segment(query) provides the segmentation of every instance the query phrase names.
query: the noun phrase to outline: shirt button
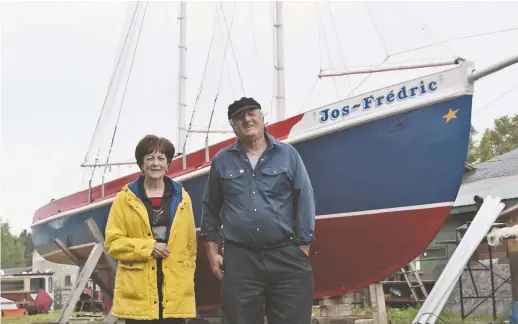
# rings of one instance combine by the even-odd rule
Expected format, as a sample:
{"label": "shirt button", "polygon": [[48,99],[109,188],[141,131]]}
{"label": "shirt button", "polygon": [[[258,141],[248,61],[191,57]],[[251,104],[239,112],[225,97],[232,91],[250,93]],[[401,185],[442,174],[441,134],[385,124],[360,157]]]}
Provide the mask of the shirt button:
{"label": "shirt button", "polygon": [[255,177],[255,174],[253,174],[253,177]]}
{"label": "shirt button", "polygon": [[264,161],[264,158],[261,158],[261,161]]}
{"label": "shirt button", "polygon": [[257,212],[257,209],[255,209],[253,210]]}
{"label": "shirt button", "polygon": [[260,229],[258,228],[255,230],[260,231]]}
{"label": "shirt button", "polygon": [[256,194],[255,190],[254,192],[253,190],[253,194]]}

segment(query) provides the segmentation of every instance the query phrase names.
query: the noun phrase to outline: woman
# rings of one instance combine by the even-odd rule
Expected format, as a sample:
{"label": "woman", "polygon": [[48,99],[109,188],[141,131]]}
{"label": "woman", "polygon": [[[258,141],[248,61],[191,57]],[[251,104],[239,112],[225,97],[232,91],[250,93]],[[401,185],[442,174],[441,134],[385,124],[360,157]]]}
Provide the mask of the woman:
{"label": "woman", "polygon": [[115,284],[112,314],[130,324],[142,323],[149,324],[170,324],[184,323],[184,318],[196,318],[194,290],[194,277],[197,247],[196,232],[191,200],[188,194],[179,183],[174,181],[165,175],[175,153],[174,145],[166,139],[148,135],[139,142],[135,151],[135,158],[143,174],[135,181],[123,187],[113,202],[108,219],[105,234],[105,246],[107,253],[118,261]]}

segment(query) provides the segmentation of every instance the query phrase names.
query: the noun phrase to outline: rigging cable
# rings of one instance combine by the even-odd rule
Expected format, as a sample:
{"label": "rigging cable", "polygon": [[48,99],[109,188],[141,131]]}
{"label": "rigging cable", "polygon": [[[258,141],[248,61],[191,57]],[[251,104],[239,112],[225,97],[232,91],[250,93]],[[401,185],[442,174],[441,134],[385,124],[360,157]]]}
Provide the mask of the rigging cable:
{"label": "rigging cable", "polygon": [[[238,63],[236,55],[234,50],[232,41],[231,36],[231,32],[230,30],[227,22],[225,13],[223,9],[223,5],[221,1],[220,2],[220,6],[222,11],[225,24],[228,34],[228,38],[230,42],[230,45],[231,49],[236,65],[237,70],[240,80],[241,86],[243,93],[244,97],[246,94],[243,83]],[[233,13],[237,5],[235,2]]]}
{"label": "rigging cable", "polygon": [[[381,64],[386,63],[391,56],[388,51],[386,47],[385,42],[375,22],[372,18],[369,10],[366,3],[364,3],[365,8],[369,17],[372,22],[379,37],[382,42],[383,46],[386,56],[384,60],[383,60]],[[366,82],[369,77],[374,73],[370,72],[354,89],[352,89],[346,97],[347,98],[351,96],[362,84]]]}
{"label": "rigging cable", "polygon": [[303,109],[310,97],[317,85],[320,80],[319,76],[318,78],[317,76],[316,80],[304,102],[299,110],[299,113],[302,112]]}
{"label": "rigging cable", "polygon": [[507,91],[502,94],[485,106],[481,109],[474,112],[474,115],[477,115],[491,106],[497,101],[517,89],[518,89],[518,84],[516,84]]}
{"label": "rigging cable", "polygon": [[146,14],[148,2],[146,2],[144,8],[142,16],[142,21],[137,36],[136,43],[132,58],[130,64],[130,66],[123,93],[121,102],[119,108],[119,110],[111,141],[108,154],[106,159],[106,163],[104,167],[103,176],[105,175],[111,153],[113,146],[117,130],[118,125],[120,118],[125,97],[131,74],[134,61],[139,43],[140,37]]}
{"label": "rigging cable", "polygon": [[501,33],[509,32],[518,30],[518,26],[514,28],[506,29],[502,30],[478,34],[459,37],[447,40],[440,41],[427,45],[400,52],[394,53],[391,55],[394,56],[407,53],[418,50],[450,42],[460,40],[477,37],[486,36]]}
{"label": "rigging cable", "polygon": [[[231,27],[227,28],[228,34],[226,43],[223,57],[222,62],[220,74],[218,85],[218,89],[216,95],[214,99],[213,107],[211,113],[209,121],[209,124],[207,128],[205,141],[207,146],[208,144],[208,137],[214,113],[216,104],[219,94],[224,65],[224,61],[225,61],[230,38],[230,33],[233,25],[235,9],[237,5],[235,2],[234,5],[231,18],[230,26]],[[221,8],[222,11],[224,17],[225,15],[222,5]]]}
{"label": "rigging cable", "polygon": [[122,58],[122,55],[127,44],[127,41],[131,32],[131,30],[135,21],[135,17],[138,9],[139,3],[137,3],[129,26],[128,31],[125,38],[122,49],[118,58],[116,65],[109,83],[108,91],[107,91],[99,117],[88,149],[83,164],[86,164],[92,148],[94,141],[96,137],[99,126],[108,98],[111,88],[112,88],[116,73]]}
{"label": "rigging cable", "polygon": [[[396,2],[399,6],[407,15],[419,28],[421,30],[425,33],[431,41],[437,41],[435,37],[429,32],[425,30],[425,29],[427,25],[426,23],[424,27],[419,27],[421,26],[419,23],[410,13],[401,3],[402,2],[398,1]],[[446,43],[445,42],[445,46],[448,50],[448,51],[450,55],[451,53],[452,57],[457,57],[459,56],[455,55],[455,51]]]}
{"label": "rigging cable", "polygon": [[[317,6],[318,14],[320,19],[320,23],[322,27],[322,29],[325,45],[327,52],[328,59],[330,67],[330,70],[332,70],[332,65],[329,48],[325,31],[325,28],[322,16],[319,2],[316,2]],[[338,90],[338,88],[335,77],[332,77],[338,101],[339,99],[340,101],[340,96]]]}
{"label": "rigging cable", "polygon": [[215,8],[215,13],[214,17],[212,37],[210,42],[206,60],[200,83],[200,85],[196,99],[194,104],[192,113],[187,132],[186,131],[186,136],[184,144],[184,149],[188,144],[188,140],[192,126],[196,109],[198,105],[202,90],[205,79],[206,73],[211,52],[214,40],[216,33],[216,28],[218,19],[218,7],[216,3]]}
{"label": "rigging cable", "polygon": [[[326,0],[327,8],[330,18],[333,29],[333,32],[335,36],[338,47],[340,52],[340,56],[344,70],[344,71],[348,71],[346,66],[341,44],[338,35],[337,31],[333,17],[329,2],[330,1]],[[349,74],[346,78],[348,82],[349,88],[350,89],[352,89],[351,78]]]}
{"label": "rigging cable", "polygon": [[382,43],[385,53],[386,56],[390,56],[389,52],[386,46],[386,43],[381,32],[380,31],[376,23],[373,18],[367,5],[367,3],[364,3],[365,8],[367,12],[367,14],[369,18],[372,22],[377,33]]}
{"label": "rigging cable", "polygon": [[[236,97],[235,96],[234,92],[234,88],[232,80],[230,68],[228,65],[226,60],[223,61],[225,71],[228,72],[227,74],[230,84],[230,90],[232,94],[232,98]],[[224,31],[220,29],[220,33],[222,34],[222,37],[225,37],[225,31]]]}

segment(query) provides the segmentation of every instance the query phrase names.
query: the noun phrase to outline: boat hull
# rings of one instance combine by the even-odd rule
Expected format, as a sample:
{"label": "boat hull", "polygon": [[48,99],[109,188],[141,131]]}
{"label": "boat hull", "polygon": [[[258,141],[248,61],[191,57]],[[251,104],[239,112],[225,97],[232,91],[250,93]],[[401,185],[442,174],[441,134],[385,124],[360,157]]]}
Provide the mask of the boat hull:
{"label": "boat hull", "polygon": [[[322,133],[307,140],[292,144],[303,158],[314,188],[317,216],[315,233],[316,239],[312,247],[310,256],[315,276],[315,298],[337,295],[347,291],[359,289],[390,275],[423,251],[439,230],[450,211],[460,186],[467,153],[471,116],[472,96],[468,94],[427,106],[367,121],[349,128]],[[74,251],[85,259],[92,246],[92,240],[83,222],[92,217],[101,230],[105,229],[110,204],[87,211],[35,224],[33,228],[33,242],[36,250],[49,261],[60,263],[71,263],[53,243],[54,238],[60,238]],[[199,241],[196,277],[196,297],[200,311],[213,309],[219,306],[219,283],[210,272],[203,244]],[[183,181],[183,185],[192,198],[197,228],[201,222],[201,199],[207,177],[205,173]]]}

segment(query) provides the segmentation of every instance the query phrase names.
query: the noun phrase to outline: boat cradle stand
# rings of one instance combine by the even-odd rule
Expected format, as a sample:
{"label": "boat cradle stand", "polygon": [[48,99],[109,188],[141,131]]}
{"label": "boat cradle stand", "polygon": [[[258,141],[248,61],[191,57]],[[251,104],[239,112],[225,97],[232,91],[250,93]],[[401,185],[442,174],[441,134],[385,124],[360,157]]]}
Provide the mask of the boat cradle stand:
{"label": "boat cradle stand", "polygon": [[[466,265],[464,272],[468,272],[471,283],[475,296],[465,296],[462,279],[462,273],[458,281],[461,316],[462,320],[466,319],[470,315],[481,306],[489,299],[492,301],[492,312],[493,320],[497,320],[496,292],[505,284],[509,284],[518,289],[511,281],[518,273],[518,271],[511,268],[509,276],[505,277],[497,273],[494,268],[494,259],[500,258],[493,255],[493,249],[499,245],[503,244],[507,244],[507,240],[518,239],[518,233],[498,237],[500,242],[491,242],[491,233],[482,238],[481,244],[487,244],[487,256],[481,256],[488,261],[489,266],[480,261],[474,253],[470,261]],[[487,295],[481,295],[477,286],[473,271],[485,271],[490,273],[489,278],[490,278],[491,288]],[[503,211],[499,218],[500,222],[493,223],[490,232],[494,229],[505,229],[510,225],[505,222],[512,214],[518,215],[518,205]],[[450,240],[438,241],[439,244],[449,244],[458,245],[469,227],[471,222],[467,222],[456,229],[456,240]],[[480,299],[480,301],[467,312],[464,301],[471,299]],[[503,280],[499,285],[495,287],[495,276]],[[475,262],[477,266],[475,269],[470,262]]]}
{"label": "boat cradle stand", "polygon": [[[69,322],[69,318],[83,291],[90,277],[94,283],[100,287],[102,291],[113,299],[113,290],[100,278],[95,270],[99,262],[103,257],[110,270],[115,274],[117,267],[117,263],[112,257],[108,255],[104,249],[104,237],[94,220],[90,218],[85,221],[86,226],[95,243],[86,262],[82,262],[73,252],[69,250],[65,243],[59,239],[54,240],[55,244],[68,256],[70,260],[80,267],[80,272],[78,276],[69,299],[62,309],[57,323],[61,324],[65,324]],[[104,320],[104,324],[113,324],[117,322],[117,319],[111,315],[112,309]]]}

